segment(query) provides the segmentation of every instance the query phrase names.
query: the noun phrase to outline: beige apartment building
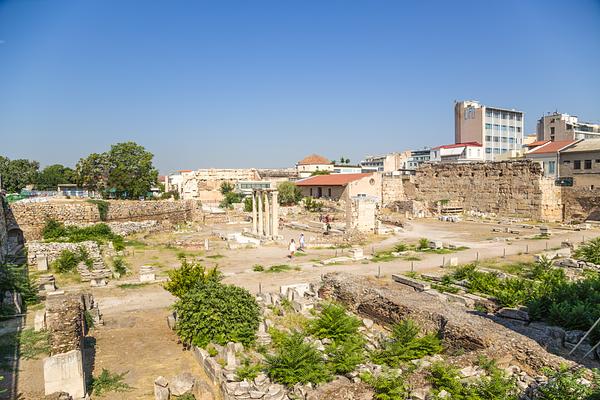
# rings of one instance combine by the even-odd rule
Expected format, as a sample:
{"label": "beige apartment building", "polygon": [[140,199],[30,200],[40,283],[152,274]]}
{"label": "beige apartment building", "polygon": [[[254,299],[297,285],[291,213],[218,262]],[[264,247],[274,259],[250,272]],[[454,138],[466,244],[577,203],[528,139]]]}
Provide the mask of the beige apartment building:
{"label": "beige apartment building", "polygon": [[562,141],[567,140],[592,139],[600,139],[600,124],[597,124],[579,121],[577,116],[555,112],[544,116],[538,120],[536,132],[538,140]]}
{"label": "beige apartment building", "polygon": [[455,103],[455,143],[462,143],[477,142],[483,146],[485,160],[491,161],[506,153],[510,153],[521,149],[523,143],[524,129],[524,113],[513,109],[508,109],[483,105],[476,101],[461,101]]}
{"label": "beige apartment building", "polygon": [[568,178],[572,179],[572,186],[581,188],[596,189],[600,187],[600,140],[582,140],[564,150],[560,151],[560,162],[561,162],[559,174],[561,178]]}

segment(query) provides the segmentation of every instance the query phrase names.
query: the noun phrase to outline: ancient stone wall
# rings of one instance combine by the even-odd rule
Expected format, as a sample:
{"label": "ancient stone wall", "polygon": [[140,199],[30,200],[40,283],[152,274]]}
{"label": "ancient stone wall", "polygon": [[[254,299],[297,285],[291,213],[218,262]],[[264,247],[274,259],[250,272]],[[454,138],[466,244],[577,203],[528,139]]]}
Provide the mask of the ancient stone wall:
{"label": "ancient stone wall", "polygon": [[4,196],[0,195],[0,263],[4,262],[8,253],[8,236],[6,216],[6,212],[7,204]]}
{"label": "ancient stone wall", "polygon": [[581,222],[588,220],[600,221],[600,188],[593,189],[577,187],[562,187],[562,201],[564,209],[564,220],[567,222]]}
{"label": "ancient stone wall", "polygon": [[[48,200],[50,201],[32,202],[23,201],[12,204],[12,209],[17,222],[28,240],[40,239],[42,229],[47,220],[52,219],[62,222],[77,223],[97,223],[101,221],[97,205],[82,200]],[[109,204],[106,221],[145,221],[149,220],[162,221],[168,221],[176,223],[195,219],[200,212],[197,203],[193,201],[142,201],[110,200]]]}
{"label": "ancient stone wall", "polygon": [[408,176],[384,174],[382,178],[382,205],[385,207],[394,202],[407,200],[406,195],[404,188],[404,180],[409,179]]}
{"label": "ancient stone wall", "polygon": [[560,188],[555,186],[553,181],[543,177],[543,173],[539,164],[531,161],[505,161],[489,163],[466,163],[462,164],[444,163],[426,164],[418,169],[410,182],[404,182],[405,194],[411,185],[410,195],[406,196],[412,200],[428,202],[432,206],[440,200],[453,207],[461,207],[466,211],[477,211],[505,216],[511,216],[546,221],[560,221],[562,216]]}

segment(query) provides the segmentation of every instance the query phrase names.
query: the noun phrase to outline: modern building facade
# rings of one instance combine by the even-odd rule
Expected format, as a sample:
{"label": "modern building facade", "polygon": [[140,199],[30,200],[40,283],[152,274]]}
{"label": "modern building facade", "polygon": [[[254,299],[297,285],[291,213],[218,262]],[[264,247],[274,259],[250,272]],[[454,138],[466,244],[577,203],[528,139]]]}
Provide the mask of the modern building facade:
{"label": "modern building facade", "polygon": [[579,121],[577,116],[555,112],[544,116],[538,120],[536,132],[537,136],[537,140],[561,141],[568,140],[591,139],[600,139],[600,124],[597,124]]}
{"label": "modern building facade", "polygon": [[468,143],[460,143],[449,145],[445,145],[432,148],[430,152],[430,162],[471,162],[484,161],[485,157],[483,151],[483,147],[480,143],[474,142]]}
{"label": "modern building facade", "polygon": [[401,170],[406,168],[406,163],[411,155],[411,151],[405,151],[403,152],[395,152],[384,155],[374,156],[368,156],[359,163],[363,172],[391,172]]}
{"label": "modern building facade", "polygon": [[524,131],[524,113],[513,109],[508,109],[483,105],[476,101],[463,101],[455,103],[455,143],[463,143],[476,142],[483,145],[485,160],[494,160],[498,155],[518,150],[522,147]]}
{"label": "modern building facade", "polygon": [[431,152],[431,148],[423,148],[425,149],[411,151],[411,154],[406,163],[405,168],[409,170],[415,170],[422,164],[430,161]]}
{"label": "modern building facade", "polygon": [[559,175],[562,181],[567,177],[570,181],[569,186],[591,189],[596,189],[600,188],[600,140],[582,140],[577,142],[568,148],[560,151],[560,168]]}
{"label": "modern building facade", "polygon": [[380,200],[382,187],[381,178],[381,173],[361,173],[359,174],[341,174],[319,175],[300,180],[294,183],[302,190],[303,197],[324,198],[336,201],[340,200],[347,201],[353,197],[374,197]]}

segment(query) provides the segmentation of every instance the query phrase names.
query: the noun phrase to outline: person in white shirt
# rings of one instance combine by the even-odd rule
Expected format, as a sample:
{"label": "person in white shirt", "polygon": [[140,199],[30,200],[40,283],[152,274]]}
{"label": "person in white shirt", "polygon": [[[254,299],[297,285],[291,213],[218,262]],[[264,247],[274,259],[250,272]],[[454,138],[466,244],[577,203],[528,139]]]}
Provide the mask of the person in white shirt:
{"label": "person in white shirt", "polygon": [[294,240],[295,239],[291,239],[289,246],[289,258],[292,259],[296,251],[296,244]]}
{"label": "person in white shirt", "polygon": [[300,234],[299,243],[299,250],[304,251],[305,245],[305,237],[303,233]]}

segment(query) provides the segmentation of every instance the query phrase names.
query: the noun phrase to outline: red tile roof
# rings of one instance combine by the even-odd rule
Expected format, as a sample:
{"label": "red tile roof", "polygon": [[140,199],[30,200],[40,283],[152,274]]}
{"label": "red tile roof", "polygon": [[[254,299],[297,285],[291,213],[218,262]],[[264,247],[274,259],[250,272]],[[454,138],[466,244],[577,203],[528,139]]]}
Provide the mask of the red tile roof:
{"label": "red tile roof", "polygon": [[431,150],[443,149],[441,148],[446,149],[463,147],[467,146],[476,147],[482,147],[481,143],[475,142],[467,142],[463,143],[459,143],[448,145],[444,145],[435,147]]}
{"label": "red tile roof", "polygon": [[536,141],[528,144],[526,144],[526,146],[531,148],[532,147],[537,147],[545,144],[549,142],[550,141],[544,140],[540,141]]}
{"label": "red tile roof", "polygon": [[578,142],[574,140],[567,140],[565,141],[552,141],[542,145],[528,152],[527,154],[549,154],[556,153],[566,147],[572,144]]}
{"label": "red tile roof", "polygon": [[296,182],[296,186],[344,186],[351,182],[362,179],[363,178],[372,175],[372,173],[357,173],[353,174],[339,174],[319,175],[300,180]]}
{"label": "red tile roof", "polygon": [[298,162],[298,165],[327,165],[332,164],[331,161],[324,157],[316,154],[311,154]]}

